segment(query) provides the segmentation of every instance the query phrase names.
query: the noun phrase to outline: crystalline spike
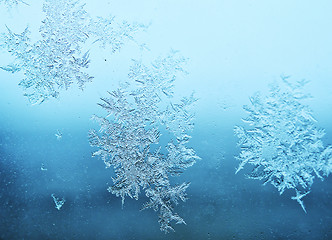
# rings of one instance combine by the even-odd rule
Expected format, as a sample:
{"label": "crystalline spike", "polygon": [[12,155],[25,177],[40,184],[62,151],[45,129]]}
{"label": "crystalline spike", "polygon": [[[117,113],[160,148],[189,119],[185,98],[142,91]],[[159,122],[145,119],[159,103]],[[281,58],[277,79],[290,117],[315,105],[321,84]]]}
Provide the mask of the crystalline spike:
{"label": "crystalline spike", "polygon": [[295,197],[291,197],[292,200],[296,200],[301,206],[304,212],[307,213],[307,212],[304,205],[303,201],[301,199],[306,196],[306,195],[310,193],[310,191],[306,192],[307,193],[301,194],[296,188],[296,195]]}

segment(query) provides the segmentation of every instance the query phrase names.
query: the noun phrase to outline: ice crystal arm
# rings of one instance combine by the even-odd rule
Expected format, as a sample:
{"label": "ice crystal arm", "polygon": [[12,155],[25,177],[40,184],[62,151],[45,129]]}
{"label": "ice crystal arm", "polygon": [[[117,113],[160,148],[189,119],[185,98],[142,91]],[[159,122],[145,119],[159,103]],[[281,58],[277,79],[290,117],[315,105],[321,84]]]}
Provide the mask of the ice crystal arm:
{"label": "ice crystal arm", "polygon": [[[315,176],[322,179],[330,173],[332,165],[331,160],[332,152],[331,147],[325,148],[322,141],[324,134],[324,130],[319,129],[315,126],[316,120],[312,117],[312,112],[308,106],[302,103],[302,100],[310,97],[310,95],[303,93],[303,88],[307,82],[303,80],[293,84],[286,78],[282,78],[283,85],[272,84],[270,88],[270,94],[264,97],[259,93],[250,98],[251,106],[244,106],[244,110],[249,114],[243,121],[249,125],[249,129],[237,125],[234,129],[235,135],[240,139],[238,144],[241,148],[240,154],[236,157],[240,162],[237,172],[244,168],[248,164],[253,165],[253,169],[248,177],[254,179],[263,180],[265,184],[269,182],[278,189],[281,195],[287,189],[295,189],[298,195],[292,199],[297,200],[305,212],[301,198],[308,194],[311,186],[314,180]],[[306,194],[299,194],[303,192]]]}
{"label": "ice crystal arm", "polygon": [[295,197],[291,197],[292,200],[296,200],[300,205],[305,213],[307,213],[307,212],[304,205],[303,201],[301,199],[306,196],[306,195],[310,193],[310,191],[306,192],[307,193],[302,194],[296,189],[295,188],[296,192],[296,196]]}
{"label": "ice crystal arm", "polygon": [[7,7],[9,9],[22,3],[22,4],[29,5],[28,3],[22,0],[0,0],[0,4],[5,4]]}
{"label": "ice crystal arm", "polygon": [[[320,154],[320,158],[319,165],[317,171],[318,172],[322,172],[324,176],[329,176],[329,175],[332,171],[332,146],[328,146],[328,147],[324,149],[324,151]],[[317,172],[318,177],[320,177],[320,176]]]}
{"label": "ice crystal arm", "polygon": [[177,205],[180,200],[184,202],[186,201],[186,195],[185,190],[189,187],[189,183],[182,183],[181,185],[173,187],[159,187],[155,189],[148,189],[146,192],[146,196],[150,198],[150,201],[143,206],[143,209],[150,208],[154,209],[154,211],[159,211],[159,216],[160,230],[165,232],[174,231],[170,224],[171,221],[175,221],[177,225],[178,224],[186,224],[184,220],[177,214],[173,212],[173,204]]}
{"label": "ice crystal arm", "polygon": [[190,112],[191,107],[197,100],[194,96],[194,94],[192,94],[188,97],[184,97],[181,101],[180,103],[170,103],[167,107],[166,111],[163,112],[162,120],[168,130],[172,131],[177,137],[181,138],[186,137],[186,132],[190,131],[193,129],[194,125],[194,117]]}
{"label": "ice crystal arm", "polygon": [[93,43],[98,43],[101,47],[106,48],[106,47],[110,48],[114,52],[119,51],[128,40],[134,40],[133,36],[137,33],[147,28],[145,25],[136,23],[130,23],[123,21],[120,23],[116,22],[114,17],[111,16],[107,18],[98,17],[96,20],[92,19],[89,25],[89,33],[96,39]]}
{"label": "ice crystal arm", "polygon": [[180,173],[185,169],[192,166],[196,161],[196,160],[200,159],[195,153],[195,152],[192,148],[188,148],[185,144],[189,142],[190,136],[189,137],[188,135],[181,139],[177,138],[175,145],[173,142],[169,142],[166,148],[167,148],[168,153],[167,158],[171,164],[170,169],[171,173],[176,175]]}
{"label": "ice crystal arm", "polygon": [[0,46],[6,48],[7,51],[16,57],[16,59],[22,59],[22,62],[30,60],[29,59],[27,55],[29,55],[27,53],[31,51],[30,41],[30,36],[31,34],[29,29],[27,27],[21,34],[17,34],[13,32],[6,26],[8,33],[2,35],[2,39],[0,39],[4,42]]}
{"label": "ice crystal arm", "polygon": [[4,70],[5,71],[13,73],[15,73],[21,70],[22,69],[18,66],[14,64],[10,64],[6,66],[0,66],[0,68]]}
{"label": "ice crystal arm", "polygon": [[[134,61],[129,76],[130,81],[127,85],[109,93],[108,98],[101,98],[100,106],[108,112],[106,117],[93,116],[92,119],[101,125],[99,132],[90,129],[89,138],[90,145],[98,148],[92,156],[99,156],[105,163],[107,167],[113,166],[115,173],[113,180],[113,185],[107,189],[112,193],[121,198],[123,204],[126,197],[138,199],[143,190],[150,200],[142,209],[151,208],[160,212],[159,218],[160,230],[167,232],[173,229],[170,224],[173,220],[177,223],[184,223],[183,219],[174,212],[174,208],[180,200],[185,201],[185,192],[189,184],[185,183],[175,187],[171,186],[169,177],[179,175],[187,168],[193,165],[198,157],[193,149],[189,148],[187,144],[191,138],[189,134],[193,126],[193,115],[189,107],[196,101],[193,95],[182,99],[181,103],[172,103],[173,85],[178,73],[183,71],[182,66],[184,59],[173,52],[166,57],[158,59],[150,66],[146,66],[140,61]],[[159,128],[163,126],[169,131],[170,138],[167,145],[160,145],[161,134]],[[168,110],[173,106],[174,110]]]}

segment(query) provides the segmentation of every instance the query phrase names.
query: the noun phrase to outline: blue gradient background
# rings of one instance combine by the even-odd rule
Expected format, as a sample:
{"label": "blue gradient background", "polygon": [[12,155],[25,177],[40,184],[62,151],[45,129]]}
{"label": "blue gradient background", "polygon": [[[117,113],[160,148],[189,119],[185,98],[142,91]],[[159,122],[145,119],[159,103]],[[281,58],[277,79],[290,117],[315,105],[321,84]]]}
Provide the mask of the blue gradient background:
{"label": "blue gradient background", "polygon": [[[237,163],[234,157],[239,151],[233,131],[234,125],[241,124],[241,118],[245,116],[242,105],[249,104],[248,98],[257,91],[267,92],[268,84],[279,79],[281,75],[291,75],[293,80],[307,79],[311,81],[305,88],[314,97],[308,103],[313,110],[318,126],[326,129],[325,145],[332,144],[332,67],[331,1],[287,0],[190,1],[186,0],[149,1],[119,0],[110,1],[104,0],[97,1],[87,0],[86,9],[92,16],[105,16],[111,14],[120,19],[151,24],[147,31],[137,35],[136,40],[140,43],[146,43],[150,51],[140,51],[135,43],[127,43],[119,53],[114,54],[88,43],[85,48],[91,51],[91,64],[88,72],[96,78],[82,92],[74,85],[67,91],[62,92],[59,99],[53,99],[37,106],[29,106],[18,85],[23,73],[11,74],[0,70],[0,239],[223,239],[332,239],[332,176],[322,182],[316,179],[311,192],[304,200],[308,213],[304,213],[300,206],[290,198],[294,193],[290,191],[280,195],[271,185],[263,186],[259,181],[247,180],[244,171],[234,175]],[[146,200],[143,196],[137,201],[128,198],[121,210],[121,200],[106,191],[106,187],[111,183],[112,169],[105,169],[103,161],[91,157],[92,148],[88,144],[87,137],[88,129],[99,127],[89,119],[92,114],[105,114],[96,104],[106,91],[115,89],[121,81],[126,80],[131,60],[141,58],[148,62],[159,56],[167,53],[172,47],[190,59],[187,66],[188,75],[180,77],[176,83],[176,95],[183,96],[195,91],[199,100],[196,106],[196,125],[190,145],[202,159],[174,182],[192,181],[188,192],[189,200],[176,207],[176,212],[185,219],[187,225],[175,225],[176,232],[166,235],[159,231],[158,216],[152,210],[138,211]],[[15,32],[22,32],[27,25],[31,28],[34,40],[39,38],[38,28],[43,17],[41,0],[34,0],[29,6],[21,5],[8,11],[4,5],[0,5],[0,32],[6,32],[5,24]],[[55,209],[51,193],[59,197],[65,197],[66,201],[60,211]],[[6,65],[14,59],[2,49],[0,55],[0,65]],[[63,132],[63,138],[59,142],[54,135],[58,129]],[[48,171],[40,171],[43,165]]]}

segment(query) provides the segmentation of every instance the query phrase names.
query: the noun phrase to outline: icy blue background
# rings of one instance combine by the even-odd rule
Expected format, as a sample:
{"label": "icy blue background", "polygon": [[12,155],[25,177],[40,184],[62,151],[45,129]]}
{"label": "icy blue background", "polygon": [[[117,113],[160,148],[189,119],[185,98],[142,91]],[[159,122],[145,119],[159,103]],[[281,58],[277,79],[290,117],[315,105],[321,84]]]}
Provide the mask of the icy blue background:
{"label": "icy blue background", "polygon": [[[61,93],[59,100],[52,100],[37,106],[29,106],[18,85],[21,75],[0,71],[0,239],[108,239],[332,239],[332,176],[322,182],[316,179],[311,192],[304,200],[308,213],[304,213],[299,205],[290,198],[294,192],[285,192],[281,197],[271,185],[262,186],[260,182],[245,179],[245,171],[234,174],[237,163],[234,157],[239,151],[233,131],[233,125],[241,124],[241,117],[246,116],[241,105],[249,103],[248,97],[258,91],[266,92],[269,83],[279,79],[280,75],[291,75],[293,80],[306,79],[311,81],[305,89],[315,97],[308,103],[314,111],[318,126],[326,129],[325,145],[332,144],[332,70],[331,65],[332,47],[331,16],[332,1],[319,1],[260,0],[252,1],[199,1],[179,0],[155,1],[113,0],[94,1],[89,0],[85,9],[93,16],[114,15],[118,18],[152,24],[146,32],[138,35],[136,40],[147,45],[150,50],[142,53],[134,43],[128,43],[119,53],[112,55],[93,46],[85,46],[92,51],[89,73],[96,77],[92,83],[87,84],[84,92],[80,91],[73,85],[71,89]],[[103,161],[91,157],[92,150],[87,141],[87,130],[99,127],[88,119],[93,114],[104,114],[96,104],[106,91],[115,89],[120,81],[125,80],[132,58],[141,58],[148,61],[168,52],[170,48],[180,50],[182,54],[190,59],[187,68],[189,74],[180,78],[176,85],[177,95],[188,95],[193,89],[200,99],[196,107],[196,124],[191,145],[202,159],[175,181],[192,181],[188,190],[189,200],[179,205],[176,210],[188,224],[175,226],[176,232],[166,235],[158,230],[157,215],[152,210],[138,211],[145,201],[144,197],[138,201],[127,199],[122,210],[120,200],[106,191],[107,184],[111,183],[112,169],[105,169]],[[20,6],[9,11],[0,4],[0,32],[6,32],[5,25],[20,33],[28,24],[36,40],[40,23],[44,17],[42,13],[42,0],[32,0],[29,6]],[[59,197],[65,196],[66,202],[60,211],[54,208],[52,193]],[[12,59],[8,53],[0,51],[0,65],[7,65]],[[63,138],[59,142],[54,135],[58,129],[63,132]],[[49,170],[41,171],[42,165]]]}

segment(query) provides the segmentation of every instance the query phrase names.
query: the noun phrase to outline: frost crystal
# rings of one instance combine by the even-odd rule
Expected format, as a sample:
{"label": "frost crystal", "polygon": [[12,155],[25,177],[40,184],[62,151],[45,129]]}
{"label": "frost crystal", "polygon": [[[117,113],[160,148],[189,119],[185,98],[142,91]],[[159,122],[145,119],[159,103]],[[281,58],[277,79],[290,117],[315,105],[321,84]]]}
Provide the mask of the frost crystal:
{"label": "frost crystal", "polygon": [[0,4],[2,4],[2,3],[6,5],[8,9],[9,8],[13,8],[11,7],[16,6],[22,3],[28,5],[25,1],[19,0],[0,0]]}
{"label": "frost crystal", "polygon": [[[150,68],[135,60],[129,75],[130,83],[110,93],[108,98],[101,98],[102,103],[98,104],[109,113],[106,117],[93,116],[92,119],[98,122],[101,126],[99,132],[90,129],[89,140],[91,146],[99,148],[92,156],[99,156],[105,163],[107,167],[113,166],[116,176],[113,180],[114,185],[107,189],[112,193],[122,198],[122,205],[126,196],[138,199],[141,191],[145,191],[145,195],[151,200],[143,206],[143,209],[150,208],[160,212],[159,217],[160,229],[165,232],[173,230],[169,222],[185,223],[183,219],[174,212],[174,205],[186,200],[186,190],[190,183],[184,183],[175,186],[171,186],[169,177],[181,174],[183,170],[193,165],[198,157],[192,149],[186,146],[190,138],[188,132],[193,129],[193,116],[190,112],[190,108],[196,100],[193,95],[187,98],[183,98],[180,103],[172,103],[173,91],[173,85],[178,73],[183,71],[182,66],[185,60],[173,51],[169,56],[155,61]],[[166,146],[159,143],[161,136],[161,129],[167,129],[171,139]]]}
{"label": "frost crystal", "polygon": [[79,1],[73,0],[46,0],[42,8],[47,17],[43,20],[39,31],[41,35],[41,40],[33,43],[30,38],[30,32],[28,28],[21,34],[13,33],[8,27],[8,34],[4,35],[3,45],[15,58],[15,62],[1,69],[14,73],[21,70],[24,72],[24,77],[19,85],[23,87],[25,94],[32,104],[38,104],[50,98],[57,98],[61,89],[67,89],[71,86],[73,82],[76,82],[79,88],[83,90],[85,83],[91,81],[92,77],[83,70],[89,67],[89,51],[83,53],[82,49],[88,38],[92,38],[96,42],[100,42],[103,47],[109,47],[114,51],[119,50],[127,39],[132,39],[132,35],[143,26],[135,24],[131,25],[127,23],[117,24],[112,18],[108,19],[98,18],[95,22],[84,9],[84,5],[80,5]]}
{"label": "frost crystal", "polygon": [[58,141],[60,141],[61,140],[63,135],[61,131],[60,130],[56,130],[58,131],[55,133],[55,135]]}
{"label": "frost crystal", "polygon": [[63,197],[61,200],[58,198],[53,194],[51,194],[51,198],[52,197],[55,204],[55,209],[56,207],[59,211],[65,202],[65,200]]}
{"label": "frost crystal", "polygon": [[110,16],[107,18],[98,17],[97,20],[91,19],[89,25],[89,31],[92,36],[96,39],[93,43],[97,43],[104,48],[109,47],[113,53],[119,51],[127,40],[131,40],[134,41],[133,35],[141,30],[145,30],[148,26],[142,24],[134,23],[129,23],[125,21],[120,22],[116,22],[112,16]]}
{"label": "frost crystal", "polygon": [[235,133],[239,138],[239,145],[241,148],[240,156],[236,157],[240,162],[237,172],[243,168],[245,164],[251,164],[255,166],[248,178],[263,180],[265,184],[269,182],[276,187],[281,194],[287,189],[295,189],[297,195],[291,199],[298,201],[304,211],[306,211],[302,200],[309,192],[315,176],[323,180],[323,176],[328,176],[332,169],[332,147],[328,146],[325,149],[321,140],[325,133],[323,129],[318,129],[315,125],[315,120],[309,107],[301,102],[310,97],[302,91],[306,81],[300,81],[295,84],[290,83],[286,78],[282,78],[284,85],[282,86],[275,84],[271,86],[269,95],[263,98],[259,93],[250,98],[252,106],[244,106],[244,110],[250,115],[242,121],[250,125],[249,130],[239,126],[235,126]]}

